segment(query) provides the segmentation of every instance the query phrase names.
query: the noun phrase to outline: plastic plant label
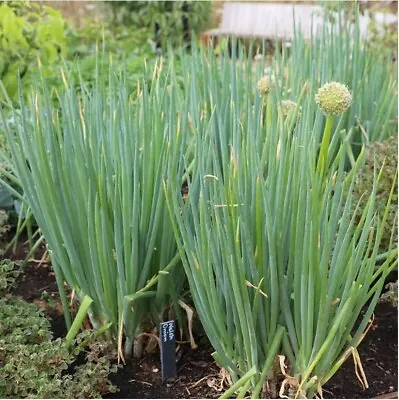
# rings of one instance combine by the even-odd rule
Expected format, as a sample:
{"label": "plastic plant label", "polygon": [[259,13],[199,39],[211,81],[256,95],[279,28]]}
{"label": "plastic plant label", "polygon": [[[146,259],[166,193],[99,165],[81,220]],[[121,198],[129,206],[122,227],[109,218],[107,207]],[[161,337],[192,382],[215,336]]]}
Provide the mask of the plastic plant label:
{"label": "plastic plant label", "polygon": [[161,358],[162,380],[164,381],[169,378],[176,377],[177,375],[176,363],[175,344],[175,322],[172,320],[160,324],[161,353]]}

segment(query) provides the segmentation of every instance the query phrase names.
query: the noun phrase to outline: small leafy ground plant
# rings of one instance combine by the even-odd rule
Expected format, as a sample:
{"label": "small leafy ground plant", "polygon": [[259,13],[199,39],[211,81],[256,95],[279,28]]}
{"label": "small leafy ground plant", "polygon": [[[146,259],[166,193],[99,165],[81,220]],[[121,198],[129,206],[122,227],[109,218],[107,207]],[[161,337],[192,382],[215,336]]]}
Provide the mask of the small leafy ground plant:
{"label": "small leafy ground plant", "polygon": [[15,284],[16,279],[21,271],[18,265],[9,260],[5,260],[0,263],[0,297],[0,317],[0,398],[100,398],[104,393],[114,392],[118,389],[108,381],[108,375],[112,372],[116,372],[118,366],[110,364],[115,355],[110,349],[110,343],[106,341],[95,340],[92,331],[86,331],[77,336],[72,349],[68,348],[64,339],[59,338],[53,341],[50,322],[36,305],[28,303],[19,297],[9,295],[10,291]]}

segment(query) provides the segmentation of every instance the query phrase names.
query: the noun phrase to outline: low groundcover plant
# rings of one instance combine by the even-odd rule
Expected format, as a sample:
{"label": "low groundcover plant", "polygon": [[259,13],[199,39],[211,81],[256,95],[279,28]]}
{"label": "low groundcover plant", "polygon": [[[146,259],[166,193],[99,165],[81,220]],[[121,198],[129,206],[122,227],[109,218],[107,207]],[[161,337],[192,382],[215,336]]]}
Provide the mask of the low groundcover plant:
{"label": "low groundcover plant", "polygon": [[[94,342],[92,332],[87,331],[80,334],[74,343],[74,348],[70,350],[62,338],[52,339],[51,326],[49,321],[35,304],[30,304],[18,297],[8,296],[0,300],[0,397],[5,398],[99,398],[107,392],[114,392],[118,389],[109,382],[108,375],[112,372],[116,372],[117,366],[112,364],[117,352],[110,349],[110,343],[99,339]],[[80,364],[76,364],[76,359],[79,354]],[[78,347],[84,340],[85,346]]]}

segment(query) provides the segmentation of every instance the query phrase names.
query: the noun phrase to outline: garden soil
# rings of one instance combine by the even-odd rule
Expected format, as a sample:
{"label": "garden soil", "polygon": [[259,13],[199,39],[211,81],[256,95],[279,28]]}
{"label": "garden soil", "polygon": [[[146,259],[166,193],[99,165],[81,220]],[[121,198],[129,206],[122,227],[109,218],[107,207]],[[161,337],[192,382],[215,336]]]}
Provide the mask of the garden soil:
{"label": "garden soil", "polygon": [[[159,350],[138,360],[130,361],[115,374],[110,376],[111,381],[120,389],[117,394],[106,394],[104,398],[218,398],[227,387],[227,379],[215,363],[211,355],[212,349],[203,333],[197,333],[196,340],[199,348],[192,350],[188,344],[179,345],[177,369],[178,378],[162,383],[160,367]],[[370,388],[364,390],[356,374],[352,356],[347,360],[336,374],[323,388],[323,398],[350,399],[397,398],[398,368],[398,340],[397,309],[387,304],[379,304],[375,311],[375,318],[371,328],[363,341],[358,348],[363,368]],[[14,294],[22,296],[25,300],[38,304],[51,319],[55,337],[65,336],[66,330],[54,275],[47,259],[42,257],[44,252],[44,246],[35,259],[29,262]],[[23,259],[27,252],[21,244],[9,257],[15,259]]]}

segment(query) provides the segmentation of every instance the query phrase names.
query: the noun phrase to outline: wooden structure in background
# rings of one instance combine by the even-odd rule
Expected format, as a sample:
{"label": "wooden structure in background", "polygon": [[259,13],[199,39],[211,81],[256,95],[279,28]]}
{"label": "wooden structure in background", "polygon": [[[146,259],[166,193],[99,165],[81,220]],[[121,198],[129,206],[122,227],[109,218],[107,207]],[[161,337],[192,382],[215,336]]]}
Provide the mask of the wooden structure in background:
{"label": "wooden structure in background", "polygon": [[[213,44],[217,43],[219,37],[224,36],[242,38],[279,39],[283,41],[291,41],[294,36],[294,29],[300,30],[306,39],[310,39],[312,30],[314,33],[323,25],[323,8],[312,4],[295,4],[260,2],[242,1],[240,2],[225,2],[221,10],[221,22],[219,28],[207,31],[201,36],[201,40],[206,44]],[[378,24],[397,22],[397,16],[392,14],[377,12],[372,15]],[[370,16],[367,11],[365,14],[360,16],[360,31],[362,36],[366,36],[368,31],[368,27],[370,20]]]}

